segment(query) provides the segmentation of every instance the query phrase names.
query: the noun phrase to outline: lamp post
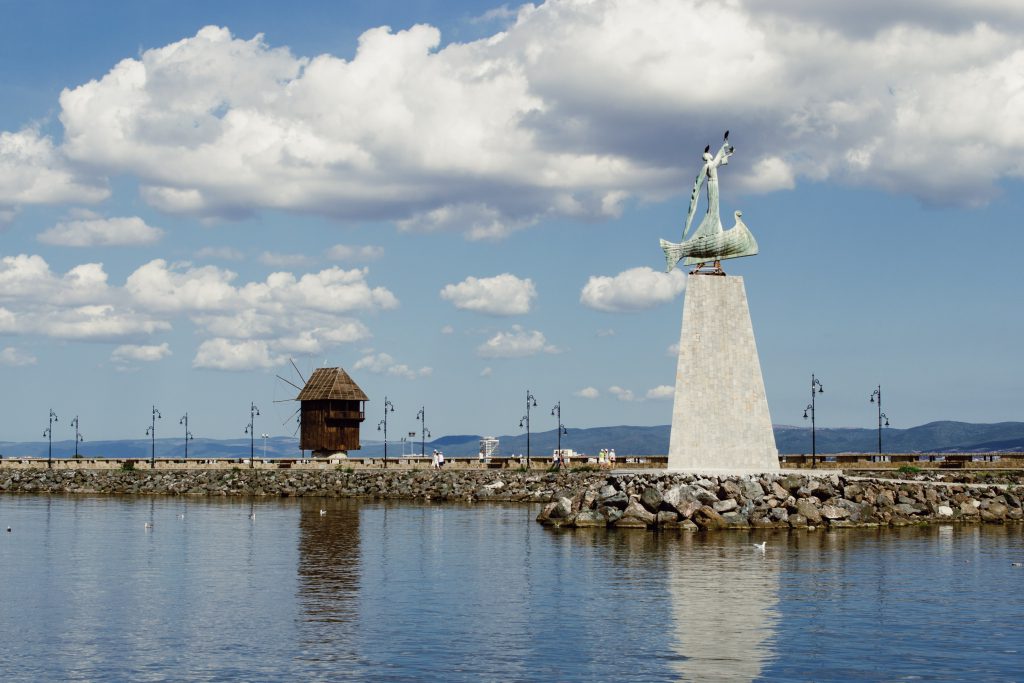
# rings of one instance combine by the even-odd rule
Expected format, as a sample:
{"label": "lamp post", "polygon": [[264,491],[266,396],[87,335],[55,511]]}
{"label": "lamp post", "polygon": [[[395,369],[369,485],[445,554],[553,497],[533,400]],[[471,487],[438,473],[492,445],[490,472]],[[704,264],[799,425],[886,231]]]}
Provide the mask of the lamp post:
{"label": "lamp post", "polygon": [[425,457],[425,438],[431,435],[425,424],[425,405],[418,412],[416,418],[417,420],[421,421],[421,457]]}
{"label": "lamp post", "polygon": [[193,439],[193,436],[189,429],[188,425],[189,419],[187,411],[184,416],[179,420],[179,424],[183,424],[185,429],[184,440],[184,456],[187,461],[188,455],[188,442]]}
{"label": "lamp post", "polygon": [[521,429],[525,426],[527,434],[527,447],[526,458],[524,468],[528,471],[531,453],[531,444],[530,413],[531,407],[536,407],[537,403],[535,398],[528,388],[526,394],[526,413],[521,419],[519,425]]}
{"label": "lamp post", "polygon": [[266,459],[267,441],[270,436],[268,433],[261,433],[261,437],[263,440],[263,456],[264,460]]}
{"label": "lamp post", "polygon": [[[384,444],[384,468],[387,468],[387,449],[388,445],[387,432],[387,418],[389,412],[394,412],[394,406],[385,395],[384,404],[384,416],[378,425],[378,431],[381,431],[383,426]],[[403,448],[403,455],[404,453],[404,446]]]}
{"label": "lamp post", "polygon": [[810,415],[812,431],[812,468],[816,466],[816,435],[815,412],[815,393],[823,393],[823,387],[820,381],[812,374],[811,385],[810,389],[811,393],[811,403],[806,407],[803,415],[804,419],[808,419],[808,411],[810,411]]}
{"label": "lamp post", "polygon": [[871,393],[870,402],[875,403],[877,398],[878,434],[878,454],[879,460],[881,460],[882,450],[882,433],[883,419],[885,420],[884,425],[888,427],[889,423],[887,415],[882,410],[882,395],[880,385]]}
{"label": "lamp post", "polygon": [[557,426],[556,430],[557,434],[557,444],[558,462],[560,467],[563,459],[561,445],[561,436],[568,433],[561,421],[561,413],[560,402],[557,402],[550,414],[557,416]]}
{"label": "lamp post", "polygon": [[49,413],[49,426],[44,431],[43,436],[48,437],[49,444],[48,449],[48,468],[52,468],[52,427],[53,423],[59,421],[58,417],[54,411],[50,408]]}
{"label": "lamp post", "polygon": [[76,459],[80,458],[78,444],[84,440],[84,438],[81,434],[79,430],[79,418],[77,414],[70,424],[75,427],[75,451],[74,458]]}
{"label": "lamp post", "polygon": [[151,469],[155,468],[155,424],[157,419],[162,419],[162,416],[158,409],[154,405],[152,409],[151,426],[147,428],[146,435],[151,435],[151,459],[150,461]]}
{"label": "lamp post", "polygon": [[245,430],[245,433],[250,435],[251,439],[250,458],[250,468],[254,469],[254,440],[255,436],[254,421],[255,416],[259,416],[260,412],[253,402],[251,402],[250,409],[250,421]]}

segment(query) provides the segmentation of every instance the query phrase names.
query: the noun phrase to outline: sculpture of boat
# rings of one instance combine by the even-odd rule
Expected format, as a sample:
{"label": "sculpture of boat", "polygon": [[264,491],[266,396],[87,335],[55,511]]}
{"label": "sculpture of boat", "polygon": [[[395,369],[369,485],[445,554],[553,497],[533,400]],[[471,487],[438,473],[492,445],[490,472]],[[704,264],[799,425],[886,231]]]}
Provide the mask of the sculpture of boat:
{"label": "sculpture of boat", "polygon": [[663,239],[659,241],[666,257],[667,271],[671,271],[681,259],[685,259],[684,264],[691,265],[758,254],[758,246],[754,237],[741,218],[743,212],[735,211],[735,225],[730,229],[708,234],[697,234],[692,238],[681,243],[673,243]]}

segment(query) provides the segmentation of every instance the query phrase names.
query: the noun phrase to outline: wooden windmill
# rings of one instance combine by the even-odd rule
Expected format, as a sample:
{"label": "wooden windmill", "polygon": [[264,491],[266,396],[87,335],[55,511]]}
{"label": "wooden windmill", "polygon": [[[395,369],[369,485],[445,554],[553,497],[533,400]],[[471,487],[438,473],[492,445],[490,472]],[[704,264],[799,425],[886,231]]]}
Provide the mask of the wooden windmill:
{"label": "wooden windmill", "polygon": [[315,456],[326,456],[360,449],[360,425],[365,419],[364,405],[369,399],[342,367],[317,368],[307,381],[302,377],[293,361],[292,365],[305,384],[302,388],[279,375],[278,377],[300,391],[294,399],[300,402],[299,412],[300,449],[312,451]]}

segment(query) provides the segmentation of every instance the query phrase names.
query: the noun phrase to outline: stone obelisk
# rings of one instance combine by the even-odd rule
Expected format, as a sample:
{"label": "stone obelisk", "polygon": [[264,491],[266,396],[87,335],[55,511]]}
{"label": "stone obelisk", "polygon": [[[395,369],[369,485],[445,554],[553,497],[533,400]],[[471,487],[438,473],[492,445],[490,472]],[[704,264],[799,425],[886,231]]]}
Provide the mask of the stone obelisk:
{"label": "stone obelisk", "polygon": [[[682,243],[661,242],[669,272],[680,262],[697,267],[688,275],[679,350],[668,463],[669,470],[714,470],[767,472],[779,470],[778,458],[743,280],[739,277],[724,275],[721,260],[757,255],[759,245],[741,218],[742,212],[734,211],[735,225],[726,231],[720,221],[718,168],[727,164],[734,151],[726,131],[722,146],[714,156],[707,145],[702,156],[704,164],[693,185]],[[696,230],[687,240],[703,185],[707,187],[707,210]]]}
{"label": "stone obelisk", "polygon": [[696,274],[688,276],[680,338],[668,463],[671,470],[720,470],[769,472],[779,470],[778,455],[743,281],[742,277]]}

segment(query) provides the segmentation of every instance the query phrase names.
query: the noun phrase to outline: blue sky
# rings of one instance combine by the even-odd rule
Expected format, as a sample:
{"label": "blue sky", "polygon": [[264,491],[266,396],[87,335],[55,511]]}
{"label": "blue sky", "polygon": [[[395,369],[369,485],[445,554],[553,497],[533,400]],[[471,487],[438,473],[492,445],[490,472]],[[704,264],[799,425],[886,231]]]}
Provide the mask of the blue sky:
{"label": "blue sky", "polygon": [[539,399],[533,429],[553,429],[550,408],[560,400],[567,427],[668,423],[685,277],[664,274],[658,238],[678,239],[701,150],[729,127],[736,154],[720,174],[723,217],[741,208],[762,254],[728,263],[728,272],[745,278],[774,423],[799,424],[813,371],[825,384],[817,415],[822,426],[872,426],[875,414],[867,396],[881,382],[891,423],[902,428],[942,418],[985,422],[1021,419],[1020,274],[1024,92],[1023,10],[995,0],[966,9],[953,2],[870,3],[855,14],[831,3],[549,2],[534,7],[476,2],[231,3],[223,2],[0,2],[0,94],[0,379],[0,440],[37,440],[51,406],[62,417],[55,438],[78,413],[86,439],[139,437],[154,403],[165,414],[157,435],[172,436],[186,410],[197,437],[241,436],[252,400],[264,410],[256,430],[290,435],[288,403],[289,356],[305,372],[324,363],[345,366],[371,398],[365,434],[370,439],[386,394],[396,406],[393,433],[417,430],[416,411],[425,405],[432,434],[517,432],[527,388]]}

